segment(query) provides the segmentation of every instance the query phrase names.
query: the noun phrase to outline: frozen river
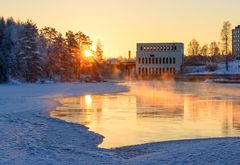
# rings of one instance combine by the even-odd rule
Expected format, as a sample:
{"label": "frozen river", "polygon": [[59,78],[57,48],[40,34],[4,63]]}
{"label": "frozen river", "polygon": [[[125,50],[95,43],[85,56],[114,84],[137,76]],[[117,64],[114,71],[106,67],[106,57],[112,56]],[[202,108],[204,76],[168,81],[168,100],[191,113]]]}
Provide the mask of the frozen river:
{"label": "frozen river", "polygon": [[126,83],[130,88],[130,92],[112,94],[96,95],[84,95],[84,96],[60,98],[56,100],[63,104],[50,113],[52,117],[61,119],[70,122],[81,124],[90,128],[90,130],[100,134],[105,137],[99,147],[108,148],[147,143],[154,142],[174,140],[219,137],[240,136],[240,85],[235,85],[199,83],[167,82],[152,81],[152,82],[145,81],[137,82]]}

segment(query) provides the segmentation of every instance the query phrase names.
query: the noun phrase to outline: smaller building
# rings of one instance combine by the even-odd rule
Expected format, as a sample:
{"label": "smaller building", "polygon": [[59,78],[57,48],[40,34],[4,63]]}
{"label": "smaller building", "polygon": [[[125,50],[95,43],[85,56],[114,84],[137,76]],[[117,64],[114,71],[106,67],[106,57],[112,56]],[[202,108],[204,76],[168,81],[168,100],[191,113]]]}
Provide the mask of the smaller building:
{"label": "smaller building", "polygon": [[239,25],[235,27],[236,28],[232,30],[232,52],[234,56],[240,56],[240,25]]}
{"label": "smaller building", "polygon": [[181,71],[181,68],[183,64],[184,58],[184,44],[182,43],[138,43],[137,45],[136,64],[136,68],[137,76],[146,77],[159,77],[163,75],[173,75]]}

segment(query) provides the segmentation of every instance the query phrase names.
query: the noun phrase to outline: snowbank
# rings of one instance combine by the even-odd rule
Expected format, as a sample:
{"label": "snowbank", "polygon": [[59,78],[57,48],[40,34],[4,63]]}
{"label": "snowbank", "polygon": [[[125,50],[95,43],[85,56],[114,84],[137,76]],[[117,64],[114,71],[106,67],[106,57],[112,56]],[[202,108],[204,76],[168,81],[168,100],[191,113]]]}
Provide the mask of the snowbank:
{"label": "snowbank", "polygon": [[206,67],[204,66],[192,66],[187,68],[189,69],[186,69],[190,72],[187,74],[195,74],[193,75],[202,74],[240,74],[240,62],[236,61],[234,61],[229,63],[229,69],[230,70],[226,71],[226,64],[224,63],[216,65],[218,66],[217,70],[211,72],[206,70]]}
{"label": "snowbank", "polygon": [[0,85],[0,149],[0,164],[99,164],[118,163],[120,160],[110,152],[106,150],[95,148],[101,141],[103,137],[92,132],[87,131],[87,128],[83,126],[72,124],[48,117],[48,112],[58,104],[52,101],[52,97],[58,97],[78,95],[90,93],[104,93],[125,91],[129,89],[125,87],[112,83],[81,83],[72,84],[31,84],[11,85],[13,84]]}

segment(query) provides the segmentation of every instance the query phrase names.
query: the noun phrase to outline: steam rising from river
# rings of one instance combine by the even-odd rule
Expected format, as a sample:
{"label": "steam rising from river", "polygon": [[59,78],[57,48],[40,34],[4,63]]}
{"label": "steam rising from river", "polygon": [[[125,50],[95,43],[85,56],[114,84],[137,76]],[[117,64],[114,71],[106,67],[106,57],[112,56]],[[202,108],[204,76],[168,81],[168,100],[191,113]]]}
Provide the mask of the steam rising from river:
{"label": "steam rising from river", "polygon": [[240,136],[240,85],[213,84],[199,83],[194,83],[167,81],[139,81],[135,82],[125,83],[130,87],[130,91],[126,93],[99,95],[90,95],[57,99],[63,105],[58,107],[51,113],[51,116],[70,122],[83,124],[90,128],[90,130],[105,136],[103,143],[99,146],[106,148],[145,143],[156,141],[160,141],[184,139],[190,139],[206,137],[215,137]]}

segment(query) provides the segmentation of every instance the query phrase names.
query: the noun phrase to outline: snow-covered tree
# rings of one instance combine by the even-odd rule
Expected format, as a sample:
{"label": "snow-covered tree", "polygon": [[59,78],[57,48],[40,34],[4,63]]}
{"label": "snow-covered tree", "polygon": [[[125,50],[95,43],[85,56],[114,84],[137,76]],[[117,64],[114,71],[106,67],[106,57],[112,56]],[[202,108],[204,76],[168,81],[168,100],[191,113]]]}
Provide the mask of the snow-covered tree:
{"label": "snow-covered tree", "polygon": [[80,73],[85,71],[86,68],[90,68],[86,64],[89,59],[84,59],[83,53],[86,49],[90,50],[91,43],[90,37],[81,32],[75,33],[71,31],[67,31],[65,38],[63,37],[61,33],[52,28],[46,27],[39,31],[34,23],[30,21],[24,22],[17,22],[12,18],[5,19],[0,17],[0,82],[11,78],[26,82],[35,82],[43,78],[47,79],[65,81],[71,81],[79,78]]}
{"label": "snow-covered tree", "polygon": [[3,47],[2,43],[4,38],[5,25],[5,21],[4,18],[0,18],[0,82],[6,81],[6,72],[7,66],[5,58],[3,51]]}
{"label": "snow-covered tree", "polygon": [[28,20],[24,25],[22,30],[19,36],[16,57],[16,67],[15,69],[17,78],[21,79],[24,81],[31,82],[35,82],[41,78],[42,70],[41,59],[42,61],[38,47],[38,30],[35,24],[32,22]]}
{"label": "snow-covered tree", "polygon": [[43,48],[41,52],[47,56],[45,61],[44,63],[45,67],[44,68],[44,72],[46,75],[46,77],[52,80],[61,80],[62,75],[61,77],[62,71],[63,69],[61,60],[63,53],[64,50],[65,52],[65,43],[60,32],[56,31],[56,28],[46,27],[40,30],[40,38],[42,45]]}
{"label": "snow-covered tree", "polygon": [[13,77],[14,73],[14,69],[16,61],[16,51],[18,39],[19,35],[23,29],[23,23],[17,23],[11,18],[10,18],[6,20],[6,27],[4,37],[3,45],[4,49],[3,48],[4,52],[7,62],[7,73],[9,78]]}

